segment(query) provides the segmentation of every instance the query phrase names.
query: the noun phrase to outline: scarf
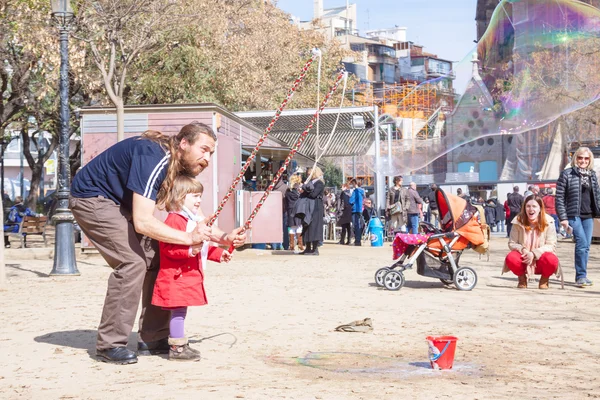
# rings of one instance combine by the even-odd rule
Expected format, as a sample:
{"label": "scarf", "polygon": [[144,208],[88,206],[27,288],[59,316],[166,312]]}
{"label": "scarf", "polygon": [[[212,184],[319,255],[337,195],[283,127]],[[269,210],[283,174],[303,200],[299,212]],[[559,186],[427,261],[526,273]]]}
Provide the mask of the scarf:
{"label": "scarf", "polygon": [[[525,242],[524,246],[528,251],[532,251],[539,247],[540,237],[539,233],[538,233],[537,229],[527,229],[524,225],[525,231]],[[534,259],[531,264],[527,266],[527,276],[533,277],[535,273],[536,264],[536,260]]]}
{"label": "scarf", "polygon": [[[182,206],[181,213],[188,218],[188,222],[186,228],[186,232],[192,232],[196,227],[198,222],[203,220],[197,215],[193,213],[186,207]],[[208,255],[208,249],[209,245],[208,241],[203,241],[202,248],[200,253],[201,257],[202,265],[204,269],[206,268]]]}
{"label": "scarf", "polygon": [[581,185],[584,187],[588,188],[591,186],[591,182],[590,178],[591,174],[591,170],[579,168],[577,168],[577,172],[579,173],[581,181]]}

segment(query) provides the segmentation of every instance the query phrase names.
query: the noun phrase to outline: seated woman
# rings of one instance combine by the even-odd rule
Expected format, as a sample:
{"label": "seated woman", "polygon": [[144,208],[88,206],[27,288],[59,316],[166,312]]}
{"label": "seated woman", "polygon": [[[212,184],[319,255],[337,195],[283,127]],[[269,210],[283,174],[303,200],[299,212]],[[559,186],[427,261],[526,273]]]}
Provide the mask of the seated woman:
{"label": "seated woman", "polygon": [[559,261],[556,255],[557,236],[554,222],[551,216],[545,213],[544,203],[541,197],[533,194],[526,197],[520,212],[513,221],[508,245],[511,251],[506,257],[503,272],[512,271],[519,279],[517,288],[527,288],[528,277],[536,274],[541,275],[539,289],[549,289],[549,276],[557,271]]}

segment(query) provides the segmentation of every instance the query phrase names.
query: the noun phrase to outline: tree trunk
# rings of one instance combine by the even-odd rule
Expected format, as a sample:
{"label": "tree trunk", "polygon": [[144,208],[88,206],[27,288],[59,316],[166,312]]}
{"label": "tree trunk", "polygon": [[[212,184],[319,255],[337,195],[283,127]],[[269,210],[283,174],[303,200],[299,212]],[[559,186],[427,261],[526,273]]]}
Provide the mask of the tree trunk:
{"label": "tree trunk", "polygon": [[[6,282],[5,262],[4,257],[4,250],[5,246],[4,239],[3,220],[1,225],[0,223],[0,234],[3,238],[0,244],[0,287],[4,286]],[[2,217],[4,220],[4,211],[3,213],[4,207],[3,202],[2,195],[0,195],[0,210],[2,210]]]}
{"label": "tree trunk", "polygon": [[37,203],[39,198],[39,190],[43,167],[43,161],[40,159],[43,157],[38,157],[34,165],[31,169],[31,174],[30,189],[29,194],[27,198],[26,205],[34,211],[36,210]]}
{"label": "tree trunk", "polygon": [[70,172],[71,180],[73,179],[78,170],[81,166],[81,141],[78,141],[76,147],[73,152],[70,156],[69,158]]}
{"label": "tree trunk", "polygon": [[30,141],[34,139],[37,132],[32,134],[30,139],[27,123],[21,130],[21,137],[23,145],[23,153],[31,170],[32,175],[31,178],[31,185],[29,194],[25,202],[27,206],[33,210],[35,210],[39,196],[39,186],[44,165],[56,147],[59,139],[55,136],[52,137],[52,141],[48,149],[44,152],[40,151],[38,146],[38,155],[37,159],[34,159],[30,150]]}
{"label": "tree trunk", "polygon": [[115,104],[116,108],[117,120],[117,143],[125,139],[124,135],[125,131],[124,124],[124,119],[125,115],[124,111],[124,107],[122,99],[120,99],[120,101],[116,103]]}

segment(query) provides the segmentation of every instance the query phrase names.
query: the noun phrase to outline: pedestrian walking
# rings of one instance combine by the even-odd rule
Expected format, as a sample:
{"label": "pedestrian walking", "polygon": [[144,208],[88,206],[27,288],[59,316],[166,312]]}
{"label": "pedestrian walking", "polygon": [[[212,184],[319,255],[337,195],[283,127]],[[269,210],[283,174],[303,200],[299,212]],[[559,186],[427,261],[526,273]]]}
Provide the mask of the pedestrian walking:
{"label": "pedestrian walking", "polygon": [[567,233],[571,226],[575,242],[574,258],[575,264],[575,283],[580,287],[592,286],[593,282],[587,277],[587,268],[592,237],[593,225],[594,218],[600,217],[600,189],[597,176],[593,169],[594,157],[588,147],[579,147],[573,155],[572,167],[564,170],[557,181],[555,204],[561,225]]}
{"label": "pedestrian walking", "polygon": [[339,244],[345,245],[349,245],[351,240],[351,232],[352,210],[352,206],[350,203],[350,197],[351,193],[347,184],[342,184],[341,189],[342,190],[338,198],[337,213],[337,223],[341,228],[341,236]]}
{"label": "pedestrian walking", "polygon": [[408,229],[409,233],[417,234],[419,226],[419,219],[422,218],[423,214],[422,210],[423,200],[420,196],[417,191],[417,186],[415,182],[411,182],[408,191],[409,204],[408,213]]}
{"label": "pedestrian walking", "polygon": [[390,222],[391,227],[394,231],[403,229],[402,227],[406,225],[407,221],[409,204],[408,193],[407,189],[402,187],[403,180],[402,176],[396,176],[393,181],[394,185],[389,190],[386,199],[386,205],[387,217]]}
{"label": "pedestrian walking", "polygon": [[350,203],[352,206],[352,224],[353,224],[355,240],[354,243],[355,246],[361,246],[362,231],[364,227],[362,223],[362,217],[363,203],[365,196],[365,192],[361,186],[361,182],[353,178],[350,183],[350,187],[352,190],[352,194],[350,198]]}

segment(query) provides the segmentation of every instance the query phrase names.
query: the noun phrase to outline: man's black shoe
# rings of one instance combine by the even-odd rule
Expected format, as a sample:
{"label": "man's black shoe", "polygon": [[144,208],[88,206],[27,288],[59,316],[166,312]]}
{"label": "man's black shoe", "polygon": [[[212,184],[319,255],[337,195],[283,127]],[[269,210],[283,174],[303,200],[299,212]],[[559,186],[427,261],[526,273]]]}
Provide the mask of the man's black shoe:
{"label": "man's black shoe", "polygon": [[354,242],[354,246],[359,246],[363,245],[359,242],[355,243]]}
{"label": "man's black shoe", "polygon": [[96,353],[97,359],[100,361],[115,364],[128,364],[137,363],[138,359],[135,353],[125,347],[117,347],[104,350],[97,350]]}
{"label": "man's black shoe", "polygon": [[156,341],[148,342],[138,341],[138,355],[143,356],[165,354],[169,354],[170,347],[168,343],[168,338],[164,338]]}

